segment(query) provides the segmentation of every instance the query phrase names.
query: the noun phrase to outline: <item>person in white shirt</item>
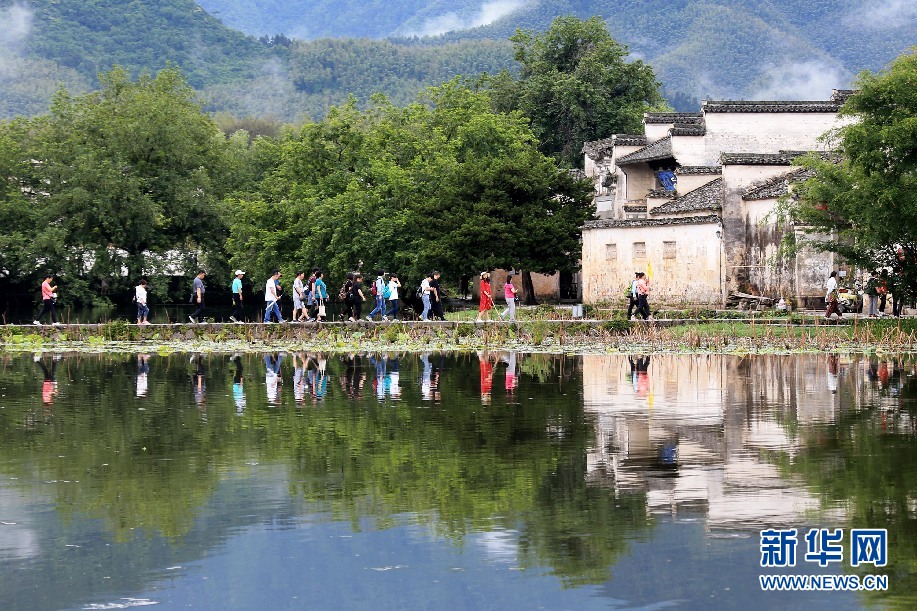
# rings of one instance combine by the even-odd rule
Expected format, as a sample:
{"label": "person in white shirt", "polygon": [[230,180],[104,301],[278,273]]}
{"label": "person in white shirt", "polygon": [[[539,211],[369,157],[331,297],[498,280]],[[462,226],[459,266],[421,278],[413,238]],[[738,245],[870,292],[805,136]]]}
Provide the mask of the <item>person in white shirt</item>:
{"label": "person in white shirt", "polygon": [[147,319],[149,313],[149,309],[147,305],[147,289],[148,283],[146,279],[141,279],[139,283],[135,288],[135,299],[137,306],[137,325],[145,325],[149,324]]}
{"label": "person in white shirt", "polygon": [[276,285],[280,275],[280,271],[275,269],[270,278],[266,281],[265,288],[265,297],[266,307],[264,317],[264,323],[272,323],[271,317],[272,313],[277,323],[281,323],[285,322],[282,318],[278,303],[279,299]]}
{"label": "person in white shirt", "polygon": [[426,321],[428,320],[428,316],[432,306],[431,297],[431,292],[432,290],[430,284],[432,278],[431,274],[427,274],[421,284],[421,294],[423,305],[423,311],[421,315],[421,320]]}
{"label": "person in white shirt", "polygon": [[375,315],[378,314],[382,316],[382,320],[387,320],[387,316],[385,314],[385,299],[384,295],[387,285],[385,278],[385,273],[383,270],[379,270],[378,274],[373,286],[373,291],[375,294],[375,308],[366,316],[366,320],[373,321]]}
{"label": "person in white shirt", "polygon": [[392,273],[388,284],[390,307],[387,316],[390,320],[397,320],[397,317],[399,309],[399,290],[401,284],[396,273]]}

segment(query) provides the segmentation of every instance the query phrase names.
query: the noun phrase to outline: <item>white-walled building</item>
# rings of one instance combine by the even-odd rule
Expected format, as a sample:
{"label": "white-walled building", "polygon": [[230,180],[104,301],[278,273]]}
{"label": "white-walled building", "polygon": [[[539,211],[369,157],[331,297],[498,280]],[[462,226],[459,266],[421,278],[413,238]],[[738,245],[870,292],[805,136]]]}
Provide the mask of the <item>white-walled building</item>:
{"label": "white-walled building", "polygon": [[778,198],[787,193],[793,182],[807,177],[792,161],[805,152],[825,150],[821,135],[839,125],[838,109],[852,92],[835,90],[829,101],[705,101],[699,113],[645,113],[643,135],[620,135],[584,144],[585,172],[595,181],[597,218],[583,226],[582,291],[584,303],[621,302],[624,287],[633,279],[635,271],[651,271],[654,303],[722,305],[732,291],[793,299],[799,306],[822,299],[824,280],[836,263],[832,254],[805,252],[780,260],[777,255],[782,238],[798,229],[777,222],[773,214]]}

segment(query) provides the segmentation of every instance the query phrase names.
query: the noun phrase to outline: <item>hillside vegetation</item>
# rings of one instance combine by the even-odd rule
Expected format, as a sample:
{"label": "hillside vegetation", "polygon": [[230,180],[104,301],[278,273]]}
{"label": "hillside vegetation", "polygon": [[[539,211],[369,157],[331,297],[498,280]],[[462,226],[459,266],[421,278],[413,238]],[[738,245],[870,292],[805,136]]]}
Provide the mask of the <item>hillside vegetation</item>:
{"label": "hillside vegetation", "polygon": [[557,15],[601,16],[615,39],[653,67],[668,100],[679,110],[694,110],[700,98],[826,98],[831,88],[848,86],[853,75],[863,69],[878,70],[913,43],[917,10],[906,2],[871,0],[676,0],[653,3],[636,0],[506,0],[491,2],[399,0],[395,2],[335,0],[198,0],[80,0],[0,0],[0,117],[35,114],[47,109],[52,92],[62,83],[72,94],[98,87],[97,74],[118,64],[136,76],[141,70],[157,71],[172,62],[204,97],[208,110],[225,110],[240,116],[271,116],[284,120],[323,116],[330,106],[346,101],[351,93],[364,105],[373,93],[381,92],[400,105],[409,101],[422,89],[461,74],[473,77],[482,72],[517,71],[508,37],[519,27],[544,32]]}

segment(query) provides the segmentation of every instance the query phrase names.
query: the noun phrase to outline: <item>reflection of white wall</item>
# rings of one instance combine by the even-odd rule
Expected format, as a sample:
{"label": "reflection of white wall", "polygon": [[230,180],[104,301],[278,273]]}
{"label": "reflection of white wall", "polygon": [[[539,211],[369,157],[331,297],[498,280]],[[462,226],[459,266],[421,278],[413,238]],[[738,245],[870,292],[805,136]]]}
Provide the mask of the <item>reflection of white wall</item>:
{"label": "reflection of white wall", "polygon": [[[589,355],[583,357],[584,409],[594,414],[597,429],[595,445],[586,461],[591,473],[611,473],[615,489],[646,491],[649,511],[678,513],[680,507],[705,506],[709,525],[722,528],[796,524],[813,511],[840,518],[832,507],[827,509],[798,481],[784,478],[760,450],[797,454],[807,436],[797,426],[833,421],[838,409],[838,397],[827,392],[826,359],[821,355],[757,357],[707,356],[652,356],[646,382],[641,390],[633,387],[627,356]],[[674,444],[677,449],[677,468],[665,465],[660,456],[663,448]]]}

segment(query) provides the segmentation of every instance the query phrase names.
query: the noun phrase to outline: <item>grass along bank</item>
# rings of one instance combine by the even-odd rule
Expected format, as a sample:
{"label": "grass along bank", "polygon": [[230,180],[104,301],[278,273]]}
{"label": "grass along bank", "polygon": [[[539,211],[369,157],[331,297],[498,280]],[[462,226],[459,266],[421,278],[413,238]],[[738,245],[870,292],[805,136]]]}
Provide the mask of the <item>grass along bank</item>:
{"label": "grass along bank", "polygon": [[305,349],[330,352],[377,351],[473,350],[506,349],[542,352],[589,353],[625,352],[780,353],[836,350],[858,352],[917,352],[917,319],[896,319],[857,321],[845,324],[806,324],[784,317],[782,321],[683,320],[648,323],[619,320],[593,321],[529,321],[476,324],[469,322],[390,323],[346,323],[287,325],[244,324],[162,325],[138,326],[119,321],[96,325],[67,325],[58,327],[0,326],[0,351],[12,352],[71,351],[101,352],[258,351],[285,349]]}

